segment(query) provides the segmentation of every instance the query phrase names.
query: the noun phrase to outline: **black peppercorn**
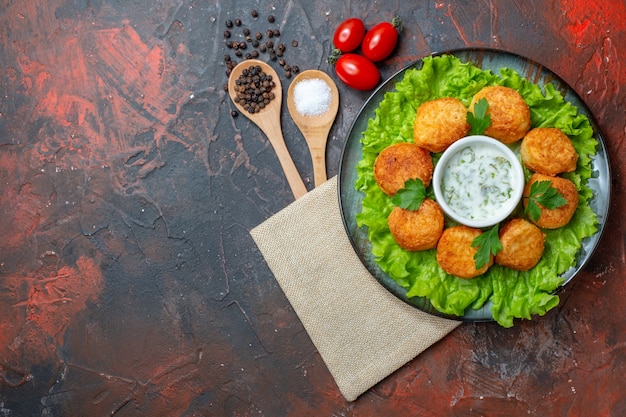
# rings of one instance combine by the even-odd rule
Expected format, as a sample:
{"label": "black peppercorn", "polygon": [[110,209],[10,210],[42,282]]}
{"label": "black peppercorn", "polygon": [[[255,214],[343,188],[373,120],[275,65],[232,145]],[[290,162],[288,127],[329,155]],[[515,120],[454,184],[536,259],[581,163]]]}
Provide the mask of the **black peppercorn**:
{"label": "black peppercorn", "polygon": [[236,19],[234,22],[235,26],[241,26],[242,22],[240,19]]}
{"label": "black peppercorn", "polygon": [[279,29],[274,29],[273,31],[273,35],[274,37],[278,37],[280,36],[280,32]]}
{"label": "black peppercorn", "polygon": [[225,30],[223,35],[224,35],[225,38],[230,38],[231,36],[231,32],[229,30]]}
{"label": "black peppercorn", "polygon": [[238,117],[239,113],[235,110],[231,110],[231,113],[230,113],[233,118],[234,118]]}
{"label": "black peppercorn", "polygon": [[258,16],[258,11],[253,9],[251,12],[251,16],[254,18],[257,18]]}
{"label": "black peppercorn", "polygon": [[243,31],[244,36],[246,36],[250,35],[250,30],[247,28],[246,27]]}
{"label": "black peppercorn", "polygon": [[298,41],[296,40],[292,40],[291,45],[291,46],[296,47],[298,46]]}
{"label": "black peppercorn", "polygon": [[276,18],[272,15],[269,15],[267,18],[268,22],[270,23],[274,23],[275,19]]}
{"label": "black peppercorn", "polygon": [[233,27],[233,23],[232,20],[228,19],[225,23],[227,28],[231,28]]}
{"label": "black peppercorn", "polygon": [[275,87],[275,83],[272,81],[272,77],[266,74],[262,71],[261,66],[250,66],[242,70],[242,74],[236,79],[235,86],[236,96],[233,100],[242,106],[246,112],[253,114],[262,110],[275,96],[271,91]]}

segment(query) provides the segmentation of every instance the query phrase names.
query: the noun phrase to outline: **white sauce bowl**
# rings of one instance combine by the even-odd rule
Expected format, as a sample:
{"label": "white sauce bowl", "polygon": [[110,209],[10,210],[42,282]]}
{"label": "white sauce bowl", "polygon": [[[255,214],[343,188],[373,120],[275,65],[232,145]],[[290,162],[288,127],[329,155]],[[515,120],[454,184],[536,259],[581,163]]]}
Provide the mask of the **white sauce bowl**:
{"label": "white sauce bowl", "polygon": [[492,226],[506,219],[515,209],[521,200],[524,188],[524,175],[521,163],[516,155],[508,146],[493,138],[481,135],[475,135],[463,138],[454,143],[444,151],[435,167],[432,182],[436,199],[445,214],[457,222],[470,227],[483,228]]}

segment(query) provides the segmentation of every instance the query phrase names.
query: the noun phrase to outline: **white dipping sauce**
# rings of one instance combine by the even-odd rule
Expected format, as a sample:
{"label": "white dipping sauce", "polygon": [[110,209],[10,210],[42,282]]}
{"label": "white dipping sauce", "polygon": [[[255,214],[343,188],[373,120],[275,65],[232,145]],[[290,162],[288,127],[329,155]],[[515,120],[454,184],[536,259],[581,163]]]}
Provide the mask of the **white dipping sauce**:
{"label": "white dipping sauce", "polygon": [[511,162],[502,151],[493,146],[478,144],[463,148],[450,158],[445,168],[441,187],[444,199],[453,211],[465,218],[478,221],[487,220],[493,217],[509,202],[513,195],[513,185],[514,175]]}

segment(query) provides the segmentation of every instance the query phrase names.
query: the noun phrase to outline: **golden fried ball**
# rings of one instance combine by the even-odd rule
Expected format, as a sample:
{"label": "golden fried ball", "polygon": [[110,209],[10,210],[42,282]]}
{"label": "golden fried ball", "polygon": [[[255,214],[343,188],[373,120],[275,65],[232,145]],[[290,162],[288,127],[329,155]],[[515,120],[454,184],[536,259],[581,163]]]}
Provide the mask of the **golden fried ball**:
{"label": "golden fried ball", "polygon": [[406,180],[420,178],[426,187],[429,185],[432,178],[433,170],[433,163],[429,152],[425,149],[413,143],[398,143],[383,149],[377,157],[374,164],[374,176],[376,181],[379,186],[387,195],[392,196],[399,190],[403,188]]}
{"label": "golden fried ball", "polygon": [[449,146],[456,141],[466,136],[469,130],[469,126],[466,121],[467,113],[467,109],[461,101],[455,98],[441,98],[428,101],[421,104],[418,108],[416,118],[414,124],[414,142],[420,146],[432,152],[442,152]]}
{"label": "golden fried ball", "polygon": [[537,221],[532,220],[538,227],[549,229],[555,229],[566,225],[571,219],[578,205],[578,192],[574,183],[567,179],[556,176],[550,176],[538,173],[534,173],[531,177],[525,187],[523,198],[524,207],[528,205],[531,185],[535,182],[542,181],[550,181],[553,188],[556,188],[559,193],[566,199],[567,203],[563,206],[552,209],[548,209],[538,204],[541,210],[541,214]]}
{"label": "golden fried ball", "polygon": [[420,251],[435,248],[438,241],[442,233],[444,225],[444,216],[437,202],[431,199],[425,199],[417,210],[412,211],[395,206],[388,218],[388,224],[391,233],[398,245],[404,249],[410,251]]}
{"label": "golden fried ball", "polygon": [[570,172],[575,171],[578,158],[578,154],[571,141],[559,128],[534,128],[529,131],[521,142],[520,153],[522,160],[526,167],[532,171],[548,175],[556,175],[565,172]]}
{"label": "golden fried ball", "polygon": [[530,128],[530,111],[528,106],[520,94],[515,90],[511,88],[502,86],[489,86],[483,88],[473,97],[469,108],[472,113],[474,105],[480,98],[485,98],[489,105],[487,113],[491,119],[491,125],[484,131],[484,135],[497,139],[506,144],[512,143],[524,137]]}
{"label": "golden fried ball", "polygon": [[502,245],[502,249],[495,257],[495,263],[515,270],[526,271],[535,266],[540,260],[544,250],[544,241],[545,237],[542,231],[534,224],[522,218],[515,218],[504,224],[500,229],[499,234],[499,238]]}
{"label": "golden fried ball", "polygon": [[471,246],[473,240],[483,232],[479,229],[461,225],[447,228],[443,232],[437,245],[437,251],[436,258],[441,268],[449,274],[466,279],[470,279],[485,273],[493,263],[493,256],[490,257],[490,261],[480,269],[476,269],[474,256],[479,248]]}

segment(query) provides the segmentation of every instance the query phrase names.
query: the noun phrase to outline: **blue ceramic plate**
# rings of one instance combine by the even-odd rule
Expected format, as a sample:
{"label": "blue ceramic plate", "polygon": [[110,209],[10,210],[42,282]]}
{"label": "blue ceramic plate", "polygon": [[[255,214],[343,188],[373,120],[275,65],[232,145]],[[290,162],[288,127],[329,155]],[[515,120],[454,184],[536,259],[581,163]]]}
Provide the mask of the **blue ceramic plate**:
{"label": "blue ceramic plate", "polygon": [[[412,68],[420,69],[424,62],[420,60],[395,74],[377,89],[363,106],[352,125],[343,150],[338,173],[338,190],[340,207],[346,231],[358,256],[369,271],[388,291],[409,304],[423,311],[438,316],[468,321],[493,321],[489,302],[479,310],[468,309],[464,316],[450,316],[437,311],[426,298],[406,297],[406,290],[379,268],[372,254],[366,228],[356,226],[356,215],[360,212],[363,194],[355,189],[355,182],[357,178],[356,166],[362,158],[361,136],[367,128],[369,119],[374,118],[374,113],[387,92],[394,91],[396,83],[402,80],[406,71]],[[600,240],[607,218],[610,201],[611,187],[609,163],[603,137],[593,116],[585,104],[573,89],[558,76],[545,67],[518,55],[502,51],[486,49],[462,49],[434,55],[448,54],[455,56],[464,62],[468,62],[480,68],[490,70],[497,75],[503,67],[511,68],[540,87],[550,83],[562,93],[565,100],[577,108],[580,113],[588,117],[594,132],[594,136],[598,142],[597,153],[591,160],[594,174],[587,184],[595,194],[589,205],[598,217],[598,232],[590,238],[585,239],[578,253],[575,264],[562,275],[565,279],[564,285],[571,281],[589,260]]]}

